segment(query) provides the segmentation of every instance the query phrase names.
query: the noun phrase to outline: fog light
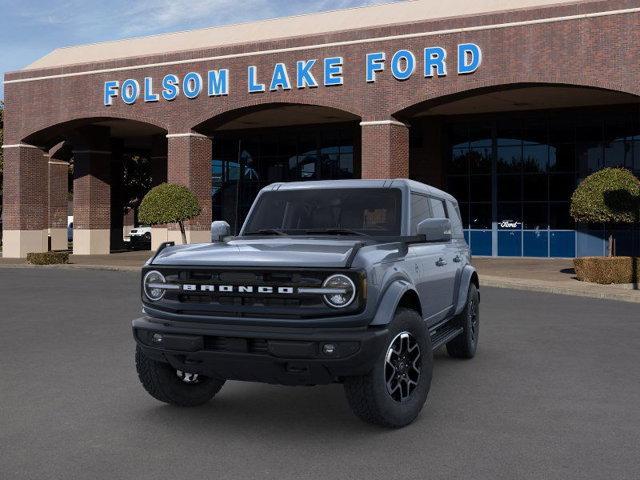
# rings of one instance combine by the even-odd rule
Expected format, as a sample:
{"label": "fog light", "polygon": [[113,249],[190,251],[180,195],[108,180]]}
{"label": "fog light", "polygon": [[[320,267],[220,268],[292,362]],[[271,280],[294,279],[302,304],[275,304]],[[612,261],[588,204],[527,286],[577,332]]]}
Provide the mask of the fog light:
{"label": "fog light", "polygon": [[152,337],[152,341],[155,343],[160,343],[163,341],[163,337],[161,334],[157,333],[155,333]]}
{"label": "fog light", "polygon": [[336,349],[336,345],[332,344],[324,344],[322,350],[324,354],[331,355],[335,353]]}

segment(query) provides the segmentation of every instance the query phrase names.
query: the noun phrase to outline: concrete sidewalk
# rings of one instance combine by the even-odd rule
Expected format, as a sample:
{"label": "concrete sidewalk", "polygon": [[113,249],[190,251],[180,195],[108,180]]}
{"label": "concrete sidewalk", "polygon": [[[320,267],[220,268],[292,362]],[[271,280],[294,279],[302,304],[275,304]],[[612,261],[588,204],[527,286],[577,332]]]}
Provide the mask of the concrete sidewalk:
{"label": "concrete sidewalk", "polygon": [[0,267],[49,268],[85,268],[111,270],[126,271],[139,271],[141,267],[153,254],[151,251],[129,251],[113,253],[109,255],[70,255],[69,259],[70,263],[65,265],[35,266],[28,264],[25,259],[12,259],[0,258]]}
{"label": "concrete sidewalk", "polygon": [[487,258],[474,258],[473,262],[480,276],[481,285],[506,288],[589,297],[640,303],[640,291],[633,284],[611,285],[602,285],[578,281],[575,277],[575,273],[571,259]]}
{"label": "concrete sidewalk", "polygon": [[[600,285],[576,281],[571,259],[536,259],[475,257],[473,262],[480,276],[481,285],[485,286],[589,297],[640,303],[640,290],[634,290],[632,285]],[[70,265],[58,265],[42,267],[27,265],[25,260],[0,259],[0,267],[47,268],[85,268],[128,271],[139,271],[141,267],[152,254],[150,251],[119,252],[109,255],[81,256],[70,255]]]}

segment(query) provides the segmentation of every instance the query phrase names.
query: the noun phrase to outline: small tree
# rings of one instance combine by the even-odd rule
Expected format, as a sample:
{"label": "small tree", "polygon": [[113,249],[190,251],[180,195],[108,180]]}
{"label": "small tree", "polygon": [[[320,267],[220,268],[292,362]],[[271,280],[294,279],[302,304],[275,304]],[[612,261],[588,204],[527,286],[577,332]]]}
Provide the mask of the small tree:
{"label": "small tree", "polygon": [[187,244],[184,222],[198,216],[201,212],[201,208],[195,195],[186,187],[179,185],[166,183],[157,186],[150,190],[145,196],[140,204],[139,213],[139,220],[143,223],[151,225],[174,223],[178,223],[181,232],[183,243]]}
{"label": "small tree", "polygon": [[[571,215],[576,222],[593,223],[621,223],[630,224],[637,223],[640,213],[640,180],[633,175],[630,171],[623,168],[606,168],[592,174],[582,181],[573,194],[571,200]],[[614,253],[614,239],[610,234],[608,252],[611,257]]]}

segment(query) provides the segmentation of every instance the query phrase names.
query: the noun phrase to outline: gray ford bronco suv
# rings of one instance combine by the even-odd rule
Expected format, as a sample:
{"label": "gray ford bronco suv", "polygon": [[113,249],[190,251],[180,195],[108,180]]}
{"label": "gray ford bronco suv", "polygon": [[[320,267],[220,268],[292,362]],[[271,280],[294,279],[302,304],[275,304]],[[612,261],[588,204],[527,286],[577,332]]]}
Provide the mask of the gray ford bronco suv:
{"label": "gray ford bronco suv", "polygon": [[212,243],[189,245],[164,244],[143,268],[141,292],[144,316],[133,321],[138,375],[145,389],[158,400],[180,406],[196,406],[211,400],[227,379],[291,385],[343,384],[350,407],[362,420],[389,427],[401,427],[413,421],[424,406],[432,379],[433,351],[444,345],[453,358],[472,358],[476,352],[479,329],[479,283],[464,236],[457,201],[445,192],[414,181],[400,180],[354,180],[273,184],[260,191],[238,236],[229,238],[229,226],[224,222],[212,223]]}

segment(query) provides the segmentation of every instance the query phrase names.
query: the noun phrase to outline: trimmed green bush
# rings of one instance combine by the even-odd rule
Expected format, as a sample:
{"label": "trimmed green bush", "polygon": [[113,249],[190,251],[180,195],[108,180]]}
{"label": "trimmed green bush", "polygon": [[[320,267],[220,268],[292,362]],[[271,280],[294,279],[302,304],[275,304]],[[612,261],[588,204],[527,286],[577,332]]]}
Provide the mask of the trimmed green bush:
{"label": "trimmed green bush", "polygon": [[633,175],[629,170],[622,168],[606,168],[590,175],[582,181],[571,197],[571,215],[576,222],[593,223],[632,223],[637,221],[640,204],[640,180]]}
{"label": "trimmed green bush", "polygon": [[[590,175],[580,183],[571,198],[571,215],[576,222],[585,223],[632,224],[640,221],[640,180],[633,175],[629,170],[622,168],[606,168]],[[615,255],[615,241],[610,234],[608,244],[608,256]]]}
{"label": "trimmed green bush", "polygon": [[602,284],[624,284],[640,282],[640,258],[636,257],[583,257],[574,259],[574,266],[578,280]]}
{"label": "trimmed green bush", "polygon": [[65,264],[69,264],[69,253],[65,252],[49,251],[50,252],[34,253],[27,253],[27,262],[34,265],[42,265]]}
{"label": "trimmed green bush", "polygon": [[201,212],[201,208],[194,193],[184,186],[175,184],[168,184],[164,183],[155,187],[148,192],[143,199],[140,205],[138,216],[140,222],[151,225],[155,225],[173,223],[178,223],[182,236],[183,243],[187,243],[184,226],[184,222],[198,216]]}

